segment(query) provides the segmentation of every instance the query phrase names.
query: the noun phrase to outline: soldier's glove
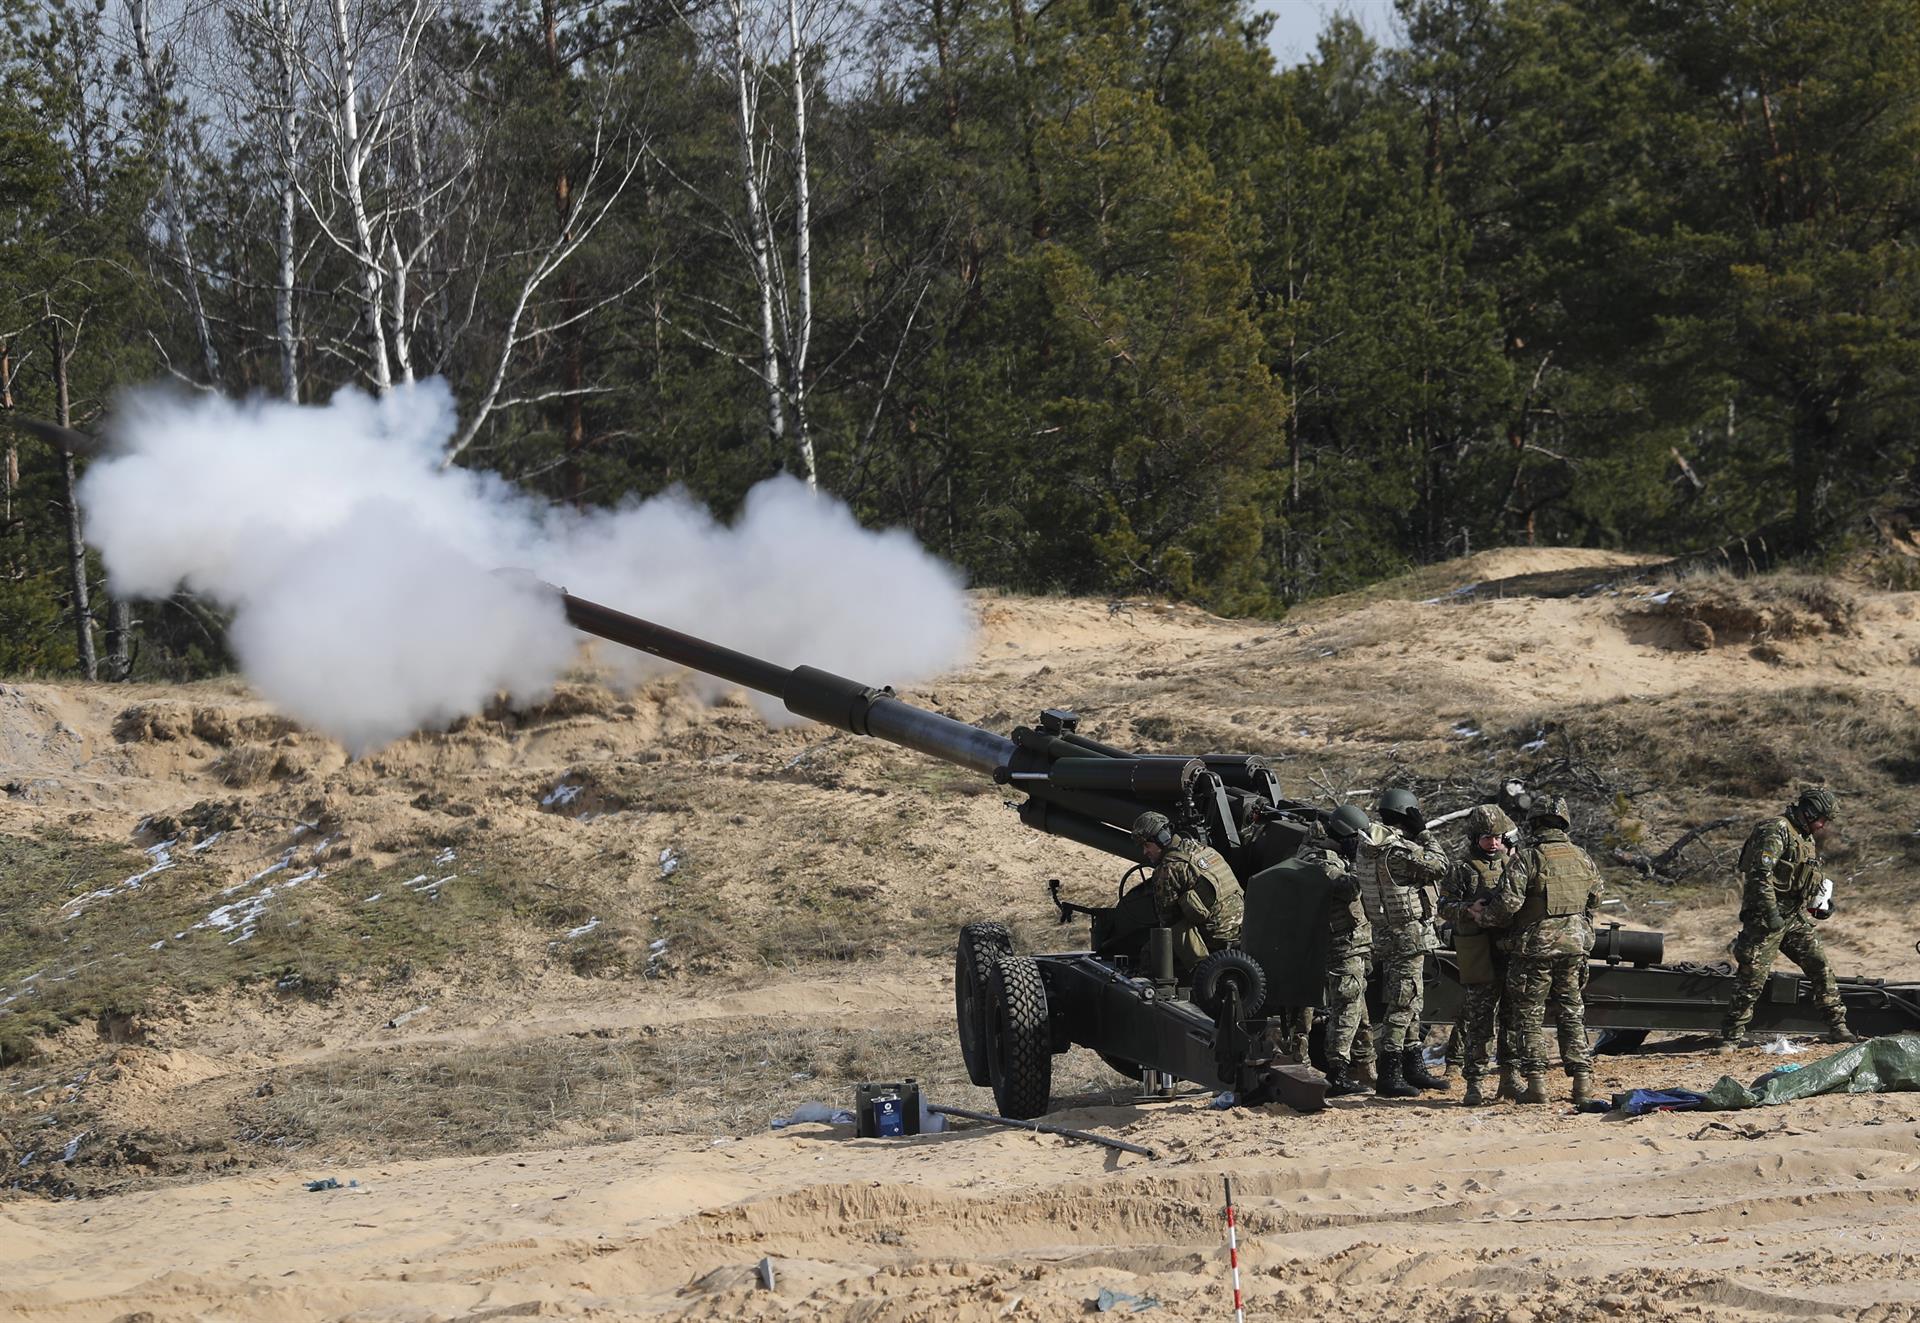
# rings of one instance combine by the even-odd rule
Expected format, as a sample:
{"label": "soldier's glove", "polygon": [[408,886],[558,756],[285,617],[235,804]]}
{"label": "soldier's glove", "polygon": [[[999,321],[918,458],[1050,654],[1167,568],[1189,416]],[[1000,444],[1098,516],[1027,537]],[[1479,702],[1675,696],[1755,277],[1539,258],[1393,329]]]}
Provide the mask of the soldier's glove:
{"label": "soldier's glove", "polygon": [[1834,884],[1831,878],[1824,878],[1807,908],[1808,915],[1816,921],[1824,921],[1834,913]]}
{"label": "soldier's glove", "polygon": [[1782,932],[1787,925],[1787,919],[1776,909],[1771,909],[1762,916],[1764,929],[1770,933]]}

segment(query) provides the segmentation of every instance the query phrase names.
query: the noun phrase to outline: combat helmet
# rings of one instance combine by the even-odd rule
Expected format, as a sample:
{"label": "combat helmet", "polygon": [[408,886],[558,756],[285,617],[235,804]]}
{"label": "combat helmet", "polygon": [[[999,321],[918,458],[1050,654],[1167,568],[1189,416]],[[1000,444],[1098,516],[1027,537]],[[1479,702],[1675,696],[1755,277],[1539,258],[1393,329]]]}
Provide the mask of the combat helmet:
{"label": "combat helmet", "polygon": [[1424,829],[1425,824],[1417,796],[1410,790],[1403,788],[1388,789],[1380,795],[1376,808],[1376,817],[1410,834],[1417,834]]}
{"label": "combat helmet", "polygon": [[1567,830],[1571,826],[1569,806],[1564,796],[1555,796],[1548,798],[1534,800],[1527,819],[1530,826],[1539,825]]}
{"label": "combat helmet", "polygon": [[1336,808],[1328,818],[1326,828],[1328,835],[1336,841],[1351,840],[1371,827],[1371,822],[1364,810],[1355,805],[1347,804]]}
{"label": "combat helmet", "polygon": [[1171,820],[1164,814],[1150,811],[1139,814],[1132,826],[1132,837],[1138,843],[1153,843],[1164,849],[1171,847],[1173,837]]}
{"label": "combat helmet", "polygon": [[1807,786],[1802,788],[1792,807],[1802,823],[1810,823],[1817,819],[1832,820],[1837,809],[1837,798],[1828,788],[1817,786]]}
{"label": "combat helmet", "polygon": [[1476,840],[1484,836],[1503,836],[1514,829],[1514,822],[1498,804],[1480,804],[1469,811],[1465,821],[1466,834],[1469,840]]}

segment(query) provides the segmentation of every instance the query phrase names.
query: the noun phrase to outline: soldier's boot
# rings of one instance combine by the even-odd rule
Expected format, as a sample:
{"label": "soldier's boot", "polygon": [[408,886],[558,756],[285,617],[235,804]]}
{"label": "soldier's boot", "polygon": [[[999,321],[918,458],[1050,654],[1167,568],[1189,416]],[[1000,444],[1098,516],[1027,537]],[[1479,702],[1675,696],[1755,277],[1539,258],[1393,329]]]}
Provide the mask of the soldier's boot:
{"label": "soldier's boot", "polygon": [[1401,1056],[1401,1076],[1407,1084],[1417,1090],[1440,1090],[1449,1087],[1444,1077],[1433,1075],[1426,1067],[1421,1047],[1415,1045],[1406,1047]]}
{"label": "soldier's boot", "polygon": [[1468,1074],[1465,1078],[1465,1091],[1461,1100],[1461,1105],[1467,1107],[1480,1107],[1490,1105],[1492,1101],[1482,1090],[1480,1076]]}
{"label": "soldier's boot", "polygon": [[1518,1066],[1511,1064],[1502,1064],[1500,1071],[1500,1079],[1496,1095],[1498,1100],[1517,1101],[1524,1088]]}
{"label": "soldier's boot", "polygon": [[1570,1071],[1571,1089],[1571,1104],[1576,1109],[1584,1109],[1592,1100],[1590,1071],[1585,1070]]}
{"label": "soldier's boot", "polygon": [[1829,1043],[1856,1043],[1862,1041],[1862,1037],[1851,1030],[1843,1013],[1829,1017],[1829,1028],[1822,1040]]}
{"label": "soldier's boot", "polygon": [[1545,1081],[1544,1072],[1530,1072],[1525,1075],[1525,1088],[1519,1093],[1517,1101],[1522,1104],[1546,1104],[1549,1100]]}
{"label": "soldier's boot", "polygon": [[1408,1084],[1404,1078],[1401,1053],[1386,1050],[1376,1058],[1376,1078],[1375,1091],[1378,1096],[1384,1097],[1401,1098],[1417,1096],[1419,1090]]}
{"label": "soldier's boot", "polygon": [[1327,1084],[1326,1097],[1340,1097],[1360,1095],[1369,1092],[1368,1087],[1355,1080],[1348,1062],[1330,1059],[1326,1071]]}

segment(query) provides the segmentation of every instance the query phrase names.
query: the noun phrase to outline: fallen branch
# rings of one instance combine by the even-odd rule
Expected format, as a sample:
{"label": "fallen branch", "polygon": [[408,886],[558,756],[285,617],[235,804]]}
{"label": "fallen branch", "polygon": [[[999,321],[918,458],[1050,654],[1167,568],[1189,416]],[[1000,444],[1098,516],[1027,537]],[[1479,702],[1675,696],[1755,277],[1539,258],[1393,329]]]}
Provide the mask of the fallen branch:
{"label": "fallen branch", "polygon": [[1025,1128],[1036,1132],[1055,1135],[1072,1140],[1094,1143],[1156,1159],[1158,1155],[1155,1150],[1098,1134],[1027,1120],[1021,1120],[944,1105],[930,1104],[926,1107],[929,1112],[992,1124]]}
{"label": "fallen branch", "polygon": [[1670,871],[1686,848],[1705,834],[1727,827],[1739,821],[1738,817],[1728,816],[1695,827],[1682,834],[1674,843],[1657,855],[1650,856],[1644,852],[1628,850],[1624,847],[1615,847],[1611,853],[1615,861],[1657,880],[1669,882],[1677,880]]}

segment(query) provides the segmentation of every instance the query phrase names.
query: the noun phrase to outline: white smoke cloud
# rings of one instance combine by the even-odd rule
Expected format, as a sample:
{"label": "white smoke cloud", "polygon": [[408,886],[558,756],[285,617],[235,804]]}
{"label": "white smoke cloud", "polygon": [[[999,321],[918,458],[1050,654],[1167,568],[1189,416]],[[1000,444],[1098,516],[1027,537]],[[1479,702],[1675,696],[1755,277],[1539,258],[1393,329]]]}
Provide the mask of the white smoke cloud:
{"label": "white smoke cloud", "polygon": [[100,551],[115,592],[157,598],[184,586],[234,610],[231,641],[246,676],[269,701],[359,753],[478,708],[502,689],[524,701],[545,692],[574,656],[577,641],[555,597],[524,577],[494,572],[515,567],[607,605],[785,665],[810,664],[876,682],[913,683],[965,659],[973,631],[959,575],[903,533],[863,530],[845,506],[784,477],[757,485],[732,525],[721,524],[681,490],[605,512],[554,511],[490,474],[438,467],[442,446],[456,424],[451,395],[436,379],[376,399],[348,390],[323,407],[138,392],[123,402],[112,433],[113,452],[93,463],[79,487],[88,538]]}

